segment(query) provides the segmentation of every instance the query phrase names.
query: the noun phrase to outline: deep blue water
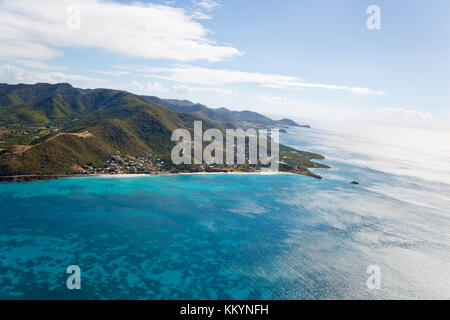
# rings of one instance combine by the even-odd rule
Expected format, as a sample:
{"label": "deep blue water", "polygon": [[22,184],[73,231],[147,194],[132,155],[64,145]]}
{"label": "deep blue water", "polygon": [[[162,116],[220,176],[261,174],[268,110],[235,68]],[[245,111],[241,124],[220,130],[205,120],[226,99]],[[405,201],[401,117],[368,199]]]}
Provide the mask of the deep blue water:
{"label": "deep blue water", "polygon": [[[259,299],[450,298],[450,253],[448,196],[450,185],[375,170],[349,163],[346,159],[354,151],[332,148],[325,142],[326,131],[292,131],[283,137],[284,141],[307,150],[320,151],[330,158],[324,162],[333,166],[333,170],[316,170],[326,178],[321,180],[295,175],[212,175],[117,178],[73,178],[31,183],[0,183],[0,299]],[[78,265],[81,269],[81,290],[67,290],[65,269],[70,265]],[[369,290],[366,285],[368,265],[380,265],[382,278],[380,290]],[[349,185],[350,180],[359,180],[360,186]],[[353,153],[356,158],[365,154]]]}

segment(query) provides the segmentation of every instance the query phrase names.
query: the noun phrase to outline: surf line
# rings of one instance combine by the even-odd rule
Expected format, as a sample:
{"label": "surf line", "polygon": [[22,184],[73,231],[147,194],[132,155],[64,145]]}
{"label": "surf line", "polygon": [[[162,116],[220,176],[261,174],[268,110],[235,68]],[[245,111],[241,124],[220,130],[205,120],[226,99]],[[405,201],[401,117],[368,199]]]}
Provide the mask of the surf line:
{"label": "surf line", "polygon": [[214,307],[205,307],[197,306],[199,307],[189,305],[181,307],[180,312],[181,315],[205,315],[209,318],[213,315],[214,311]]}

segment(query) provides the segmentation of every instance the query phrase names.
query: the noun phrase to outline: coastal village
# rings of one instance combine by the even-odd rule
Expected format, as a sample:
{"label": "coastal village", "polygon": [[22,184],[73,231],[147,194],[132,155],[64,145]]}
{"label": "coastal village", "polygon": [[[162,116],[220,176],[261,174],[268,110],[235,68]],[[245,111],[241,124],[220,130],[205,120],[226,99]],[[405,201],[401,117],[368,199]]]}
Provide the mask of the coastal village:
{"label": "coastal village", "polygon": [[168,173],[185,173],[208,172],[261,172],[260,168],[257,164],[253,165],[249,164],[243,165],[233,164],[235,165],[218,165],[211,162],[200,165],[185,165],[175,166],[166,160],[158,158],[152,158],[148,156],[135,156],[128,154],[123,154],[119,151],[114,155],[112,155],[110,159],[106,161],[104,167],[101,168],[95,167],[91,164],[83,165],[80,166],[83,174],[97,175],[106,174],[110,175],[131,174],[147,174],[152,175]]}

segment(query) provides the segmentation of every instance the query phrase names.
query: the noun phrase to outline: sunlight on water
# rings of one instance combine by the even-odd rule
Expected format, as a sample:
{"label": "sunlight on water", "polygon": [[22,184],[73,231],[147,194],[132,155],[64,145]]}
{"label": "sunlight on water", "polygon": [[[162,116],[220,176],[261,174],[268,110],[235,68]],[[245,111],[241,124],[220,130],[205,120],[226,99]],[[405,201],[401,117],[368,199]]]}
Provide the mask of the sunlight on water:
{"label": "sunlight on water", "polygon": [[[354,153],[352,157],[346,159],[349,163],[393,174],[416,177],[433,181],[450,183],[450,142],[450,131],[440,131],[424,129],[401,128],[397,127],[366,125],[361,127],[353,125],[351,127],[337,128],[327,132],[324,138],[328,144],[335,146],[337,149]],[[346,154],[340,153],[341,158]]]}
{"label": "sunlight on water", "polygon": [[[426,140],[417,138],[410,146],[392,138],[388,144],[370,134],[352,137],[344,132],[300,129],[291,129],[280,137],[285,142],[305,150],[317,151],[328,157],[324,162],[332,166],[332,170],[316,170],[326,178],[321,180],[295,175],[212,175],[121,178],[73,178],[42,182],[0,184],[0,298],[13,299],[29,298],[35,299],[269,299],[450,298],[450,231],[448,168],[444,168],[445,146],[429,143],[426,156],[419,153]],[[72,264],[80,265],[82,272],[82,290],[67,291],[65,269]],[[369,290],[366,285],[367,277],[366,270],[369,265],[379,265],[381,270],[381,290]],[[353,180],[361,182],[357,187],[348,183]],[[434,175],[442,169],[441,179]]]}

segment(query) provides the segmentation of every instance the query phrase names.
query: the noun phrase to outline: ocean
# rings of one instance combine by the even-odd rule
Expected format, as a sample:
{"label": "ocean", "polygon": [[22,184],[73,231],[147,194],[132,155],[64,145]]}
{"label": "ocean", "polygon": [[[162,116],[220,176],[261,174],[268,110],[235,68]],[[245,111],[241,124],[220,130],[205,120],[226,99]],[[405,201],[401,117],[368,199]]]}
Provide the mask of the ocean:
{"label": "ocean", "polygon": [[[181,175],[142,177],[85,177],[22,183],[0,183],[0,299],[433,299],[450,299],[450,171],[448,150],[434,139],[412,139],[413,143],[405,145],[401,138],[387,141],[378,137],[377,132],[370,136],[328,129],[290,128],[280,136],[283,142],[306,151],[318,152],[326,156],[325,163],[333,167],[329,170],[313,170],[323,176],[323,180],[296,175]],[[68,290],[66,268],[75,264],[81,269],[81,290]],[[378,268],[379,287],[368,286],[373,266]]]}

